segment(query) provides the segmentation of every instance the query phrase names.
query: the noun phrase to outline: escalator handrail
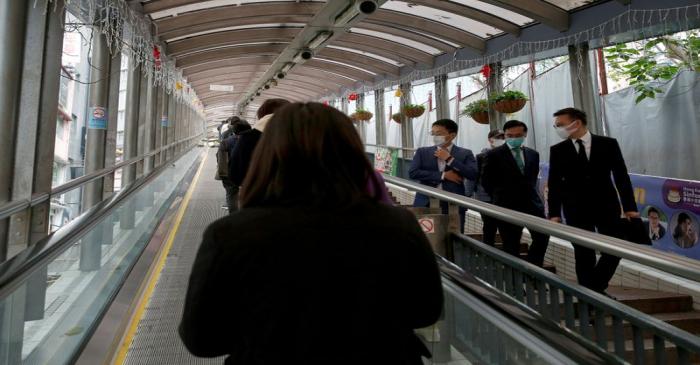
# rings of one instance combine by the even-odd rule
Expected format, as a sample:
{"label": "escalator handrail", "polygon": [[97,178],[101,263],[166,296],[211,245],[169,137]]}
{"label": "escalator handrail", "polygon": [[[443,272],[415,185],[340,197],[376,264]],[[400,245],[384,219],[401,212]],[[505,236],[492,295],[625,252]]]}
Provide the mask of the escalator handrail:
{"label": "escalator handrail", "polygon": [[444,278],[482,301],[499,312],[544,340],[555,349],[578,363],[597,364],[624,364],[625,362],[611,354],[600,349],[593,343],[576,333],[556,325],[552,322],[543,319],[535,310],[491,287],[478,278],[463,270],[458,266],[443,257],[436,255],[440,270]]}
{"label": "escalator handrail", "polygon": [[98,170],[74,179],[62,185],[52,188],[50,193],[46,193],[34,194],[30,199],[22,200],[16,200],[4,203],[0,205],[0,220],[4,219],[49,200],[51,196],[57,196],[74,189],[78,188],[98,179],[110,174],[121,168],[137,163],[173,147],[200,137],[204,134],[189,137],[162,147],[158,149],[127,160],[106,168]]}
{"label": "escalator handrail", "polygon": [[391,176],[383,175],[386,182],[443,201],[469,209],[499,220],[525,227],[529,229],[563,239],[579,245],[625,259],[700,283],[700,266],[696,260],[660,251],[651,247],[641,245],[562,224],[552,222],[548,220],[483,202],[470,198],[423,185],[412,181]]}

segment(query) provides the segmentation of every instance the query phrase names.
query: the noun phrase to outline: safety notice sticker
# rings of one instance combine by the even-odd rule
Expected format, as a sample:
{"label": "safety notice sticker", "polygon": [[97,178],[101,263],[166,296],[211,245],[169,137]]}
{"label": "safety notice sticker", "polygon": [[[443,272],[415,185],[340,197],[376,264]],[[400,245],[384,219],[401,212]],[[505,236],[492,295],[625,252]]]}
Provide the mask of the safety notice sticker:
{"label": "safety notice sticker", "polygon": [[106,108],[97,106],[90,108],[90,114],[88,126],[89,129],[107,129],[107,112]]}
{"label": "safety notice sticker", "polygon": [[418,221],[424,233],[428,234],[431,233],[435,233],[435,227],[434,220],[431,218],[420,218]]}

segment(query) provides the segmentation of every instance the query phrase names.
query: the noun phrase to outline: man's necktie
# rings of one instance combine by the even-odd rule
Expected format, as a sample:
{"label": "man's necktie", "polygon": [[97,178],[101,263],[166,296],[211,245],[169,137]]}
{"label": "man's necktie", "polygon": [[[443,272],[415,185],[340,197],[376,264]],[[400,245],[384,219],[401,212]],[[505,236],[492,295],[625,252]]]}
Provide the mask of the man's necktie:
{"label": "man's necktie", "polygon": [[582,140],[577,138],[576,142],[578,145],[578,157],[581,163],[586,164],[588,163],[588,156],[587,158],[585,147]]}
{"label": "man's necktie", "polygon": [[522,149],[519,147],[515,147],[517,148],[513,148],[514,157],[517,165],[520,171],[520,172],[524,174],[524,169],[525,165],[522,157],[521,154]]}

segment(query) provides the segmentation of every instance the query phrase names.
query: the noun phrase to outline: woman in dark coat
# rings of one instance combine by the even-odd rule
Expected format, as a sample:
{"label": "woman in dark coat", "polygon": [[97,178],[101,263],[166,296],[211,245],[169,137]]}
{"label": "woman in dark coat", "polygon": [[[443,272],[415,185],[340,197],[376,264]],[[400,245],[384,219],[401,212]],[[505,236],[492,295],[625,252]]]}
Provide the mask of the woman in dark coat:
{"label": "woman in dark coat", "polygon": [[254,154],[252,167],[241,190],[241,211],[212,223],[206,231],[191,274],[180,333],[187,348],[196,356],[209,357],[228,355],[227,364],[422,364],[421,357],[431,355],[412,330],[432,325],[440,316],[443,300],[440,276],[430,245],[411,212],[381,203],[367,193],[367,181],[375,177],[360,140],[348,117],[335,109],[316,103],[288,105],[276,112]]}

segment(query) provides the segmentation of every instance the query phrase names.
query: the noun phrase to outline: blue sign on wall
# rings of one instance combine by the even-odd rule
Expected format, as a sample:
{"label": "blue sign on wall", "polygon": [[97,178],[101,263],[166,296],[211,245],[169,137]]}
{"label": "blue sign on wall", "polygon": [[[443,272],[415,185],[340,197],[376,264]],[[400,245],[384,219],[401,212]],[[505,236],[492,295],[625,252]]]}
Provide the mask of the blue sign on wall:
{"label": "blue sign on wall", "polygon": [[103,107],[96,106],[90,108],[90,115],[88,123],[88,129],[100,129],[107,130],[107,120],[108,116],[107,113],[107,109]]}
{"label": "blue sign on wall", "polygon": [[[671,252],[695,259],[700,259],[700,182],[671,179],[659,177],[630,174],[637,205],[654,248],[664,251]],[[549,167],[546,162],[540,165],[540,173],[538,181],[538,188],[547,209],[547,180]]]}
{"label": "blue sign on wall", "polygon": [[161,121],[161,127],[168,127],[168,123],[169,124],[167,116],[163,115],[165,116],[162,116]]}

